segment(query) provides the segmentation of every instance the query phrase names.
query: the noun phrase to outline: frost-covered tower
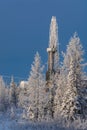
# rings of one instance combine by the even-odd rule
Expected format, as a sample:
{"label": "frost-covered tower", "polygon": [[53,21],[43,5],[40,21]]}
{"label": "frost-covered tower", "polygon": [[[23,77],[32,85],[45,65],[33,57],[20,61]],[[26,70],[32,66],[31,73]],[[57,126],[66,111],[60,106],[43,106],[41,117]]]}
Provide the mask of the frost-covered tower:
{"label": "frost-covered tower", "polygon": [[50,27],[49,38],[49,47],[47,48],[48,56],[48,69],[46,75],[46,79],[47,81],[51,80],[52,75],[56,73],[55,72],[58,66],[59,55],[58,52],[58,28],[57,24],[56,17],[52,16]]}

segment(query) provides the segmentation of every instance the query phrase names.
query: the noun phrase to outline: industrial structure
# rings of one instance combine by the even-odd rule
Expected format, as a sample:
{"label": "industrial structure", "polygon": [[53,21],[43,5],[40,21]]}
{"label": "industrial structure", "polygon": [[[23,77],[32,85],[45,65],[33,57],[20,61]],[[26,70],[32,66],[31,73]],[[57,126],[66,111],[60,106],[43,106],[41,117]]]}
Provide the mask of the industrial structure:
{"label": "industrial structure", "polygon": [[48,84],[51,80],[52,78],[52,77],[55,73],[56,72],[56,68],[55,65],[57,64],[58,66],[59,55],[58,48],[59,48],[58,44],[59,46],[58,39],[58,28],[57,24],[56,17],[53,16],[51,20],[50,28],[49,37],[49,48],[47,48],[48,58],[48,66],[46,76],[46,80]]}

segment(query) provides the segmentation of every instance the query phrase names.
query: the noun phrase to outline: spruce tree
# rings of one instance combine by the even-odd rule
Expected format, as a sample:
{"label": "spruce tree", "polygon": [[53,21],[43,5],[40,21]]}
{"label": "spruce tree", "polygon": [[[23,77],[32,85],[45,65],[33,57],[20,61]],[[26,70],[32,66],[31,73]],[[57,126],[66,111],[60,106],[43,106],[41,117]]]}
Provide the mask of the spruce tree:
{"label": "spruce tree", "polygon": [[[79,118],[77,117],[83,118],[84,116],[84,98],[83,98],[81,90],[82,90],[82,68],[81,63],[83,59],[82,57],[83,53],[82,46],[79,38],[76,33],[75,33],[73,37],[71,39],[68,46],[67,47],[67,51],[64,58],[64,74],[66,77],[66,81],[67,79],[65,86],[63,96],[61,99],[60,109],[58,109],[58,110],[58,114],[62,117],[64,117],[66,119],[71,119],[69,120],[73,119],[72,120]],[[59,89],[57,94],[59,95]],[[58,99],[57,96],[56,94],[56,99]],[[57,108],[59,108],[59,106],[57,106]],[[59,105],[59,103],[57,104]],[[61,96],[61,93],[60,94]]]}
{"label": "spruce tree", "polygon": [[16,107],[17,105],[17,87],[14,81],[13,75],[11,78],[10,88],[9,92],[9,96],[10,106],[12,106]]}
{"label": "spruce tree", "polygon": [[0,111],[4,111],[5,109],[5,84],[3,79],[1,75],[0,78]]}
{"label": "spruce tree", "polygon": [[28,81],[27,96],[29,99],[28,101],[27,99],[28,105],[29,106],[27,106],[30,113],[32,113],[29,118],[32,118],[33,115],[33,118],[37,120],[42,117],[44,113],[43,110],[44,112],[43,103],[44,102],[43,99],[44,94],[45,82],[43,72],[43,66],[41,64],[41,59],[39,53],[37,52],[35,56],[34,61],[31,67],[30,75]]}

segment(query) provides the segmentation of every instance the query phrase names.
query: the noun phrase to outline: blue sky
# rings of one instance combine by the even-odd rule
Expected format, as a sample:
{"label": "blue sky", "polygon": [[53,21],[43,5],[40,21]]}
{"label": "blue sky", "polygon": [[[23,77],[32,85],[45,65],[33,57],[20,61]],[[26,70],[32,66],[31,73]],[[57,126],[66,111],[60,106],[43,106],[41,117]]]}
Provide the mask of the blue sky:
{"label": "blue sky", "polygon": [[60,51],[65,51],[68,41],[75,31],[77,31],[80,38],[83,46],[85,50],[85,58],[87,61],[87,0],[0,0],[0,75],[13,75],[15,76],[27,78],[28,77],[30,68],[33,61],[34,56],[37,50],[39,52],[41,56],[44,63],[46,63],[47,59],[46,47],[47,48],[48,47],[49,35],[49,27],[51,18],[53,15],[56,16],[58,24],[59,39],[60,45]]}

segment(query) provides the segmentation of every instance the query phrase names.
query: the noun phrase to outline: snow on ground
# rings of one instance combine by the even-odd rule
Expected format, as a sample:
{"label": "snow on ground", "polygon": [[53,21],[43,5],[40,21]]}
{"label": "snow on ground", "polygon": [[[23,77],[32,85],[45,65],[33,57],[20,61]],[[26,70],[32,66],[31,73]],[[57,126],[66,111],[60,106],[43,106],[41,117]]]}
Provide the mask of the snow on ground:
{"label": "snow on ground", "polygon": [[71,126],[67,127],[62,126],[62,125],[60,122],[59,124],[56,122],[41,122],[43,123],[39,122],[39,123],[27,121],[20,119],[11,119],[8,115],[4,114],[5,115],[1,114],[0,115],[0,130],[87,130],[87,121],[82,124],[80,121],[76,122]]}
{"label": "snow on ground", "polygon": [[87,129],[81,128],[82,129],[78,129],[80,128],[76,129],[73,127],[65,128],[61,126],[57,126],[59,125],[55,124],[56,125],[52,124],[47,123],[49,124],[46,123],[46,124],[41,123],[43,124],[37,123],[26,123],[22,122],[18,123],[15,121],[8,120],[10,121],[6,120],[1,121],[3,122],[0,121],[0,130],[87,130]]}
{"label": "snow on ground", "polygon": [[0,130],[11,130],[10,125],[11,127],[12,122],[10,121],[6,121],[2,120],[4,121],[0,121]]}
{"label": "snow on ground", "polygon": [[7,119],[3,117],[1,118],[0,119],[0,130],[65,130],[65,129],[58,127],[60,126],[50,124],[48,123],[44,124],[46,123],[33,123],[29,122],[31,123],[23,121],[22,120],[18,122],[15,120]]}
{"label": "snow on ground", "polygon": [[5,119],[1,113],[0,116],[0,130],[10,130],[9,127],[11,122],[9,122],[6,118]]}

